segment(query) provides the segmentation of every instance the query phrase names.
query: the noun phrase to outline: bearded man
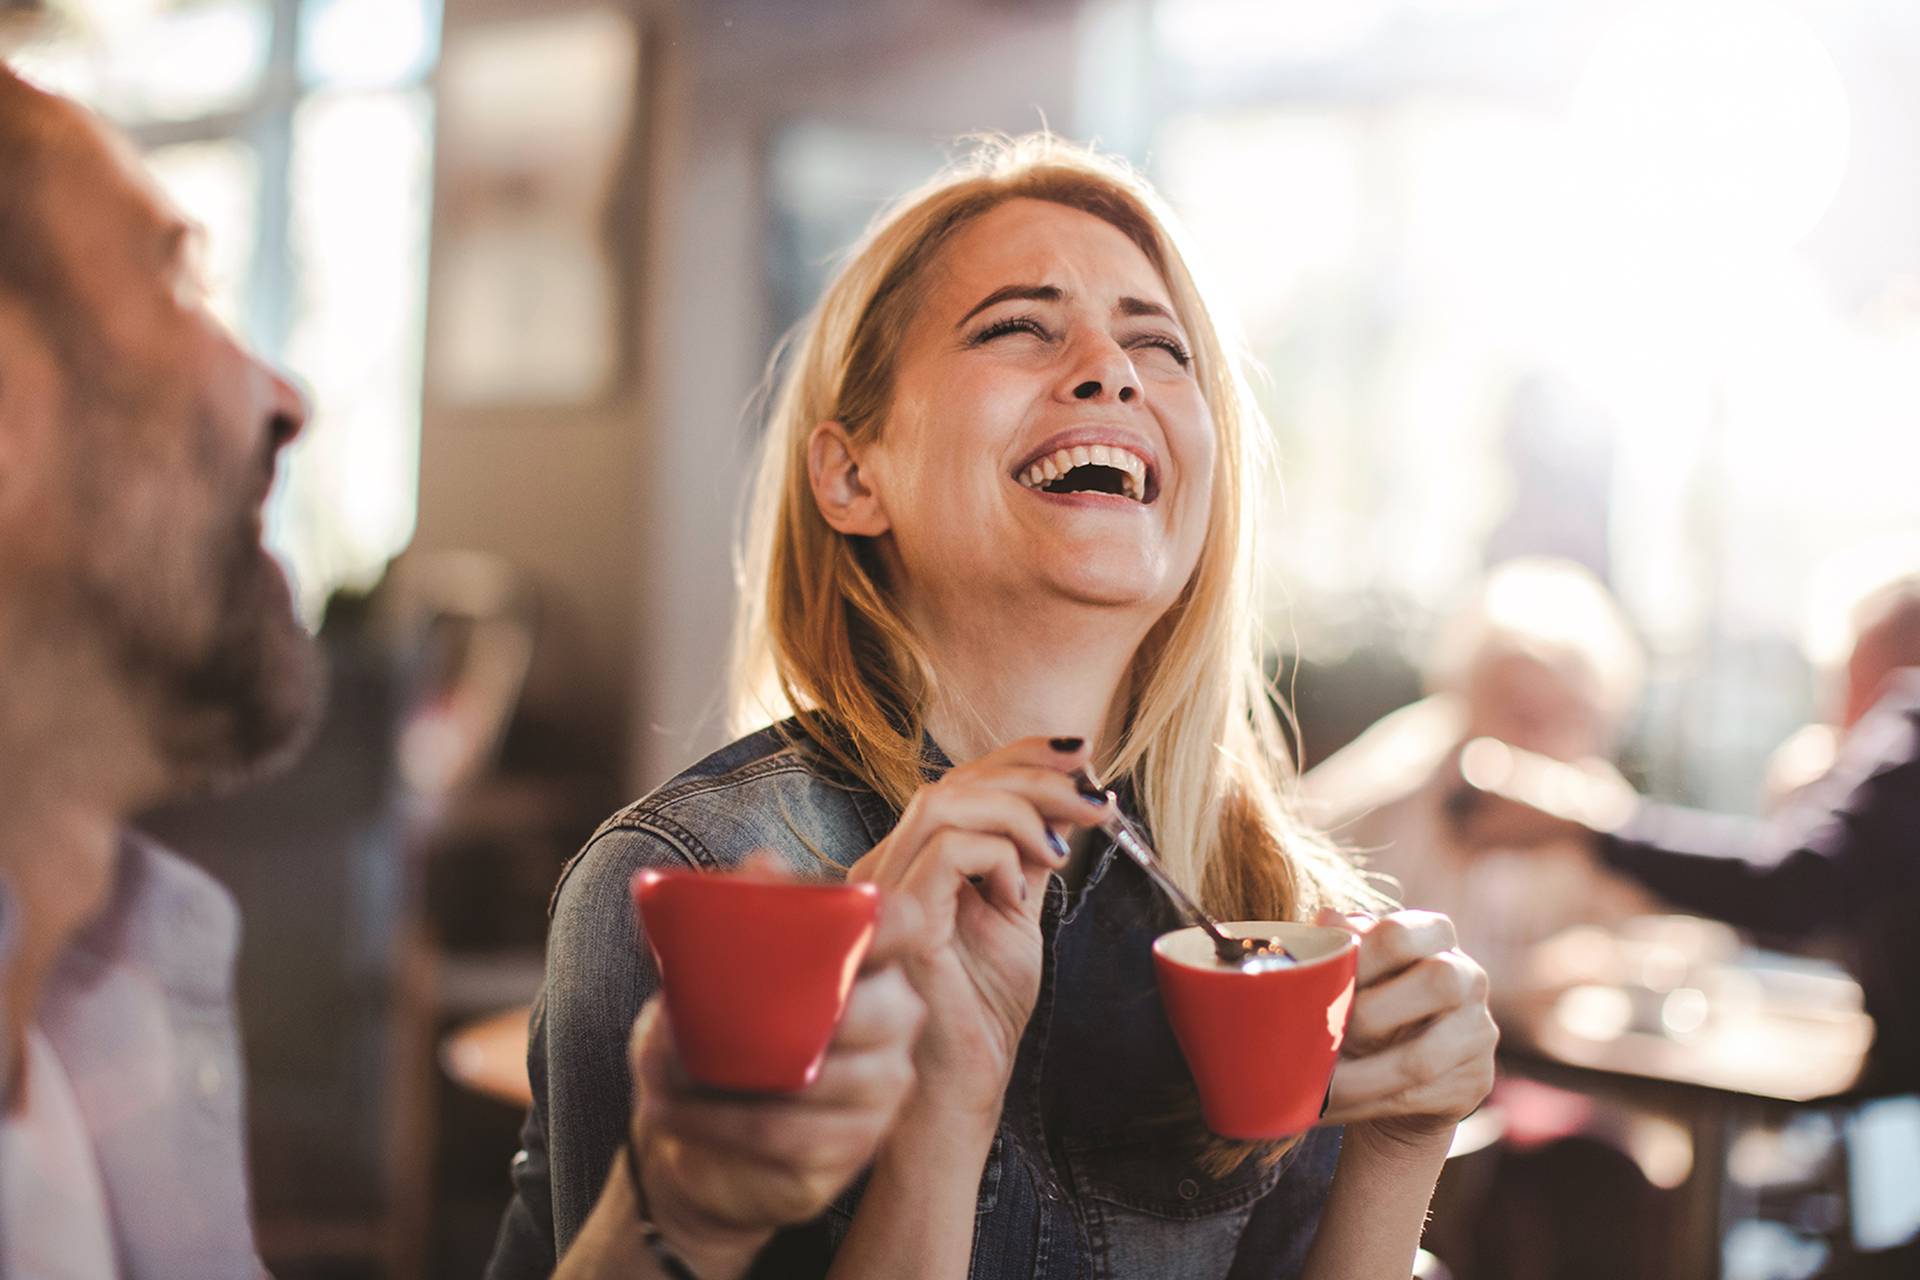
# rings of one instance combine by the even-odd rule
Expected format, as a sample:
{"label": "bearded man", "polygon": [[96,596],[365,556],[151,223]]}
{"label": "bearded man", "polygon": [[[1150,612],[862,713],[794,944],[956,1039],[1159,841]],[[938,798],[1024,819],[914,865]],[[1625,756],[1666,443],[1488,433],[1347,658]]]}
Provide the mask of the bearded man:
{"label": "bearded man", "polygon": [[261,1271],[249,1220],[244,1163],[242,1074],[231,994],[239,922],[230,896],[202,872],[123,829],[127,815],[160,801],[242,778],[295,748],[317,702],[318,664],[280,569],[261,546],[262,512],[280,455],[308,416],[301,395],[213,316],[197,263],[200,234],[157,189],[126,142],[75,104],[34,89],[0,65],[0,1275],[15,1277],[256,1277]]}

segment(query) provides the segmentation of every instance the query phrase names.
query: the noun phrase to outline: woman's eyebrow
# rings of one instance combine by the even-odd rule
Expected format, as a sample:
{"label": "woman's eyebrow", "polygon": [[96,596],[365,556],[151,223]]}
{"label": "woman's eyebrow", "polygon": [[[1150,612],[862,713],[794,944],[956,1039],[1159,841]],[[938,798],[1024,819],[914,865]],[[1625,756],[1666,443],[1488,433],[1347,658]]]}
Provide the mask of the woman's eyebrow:
{"label": "woman's eyebrow", "polygon": [[1177,324],[1177,319],[1166,306],[1146,299],[1127,296],[1121,298],[1116,307],[1118,314],[1129,317],[1139,317],[1150,316],[1162,318]]}
{"label": "woman's eyebrow", "polygon": [[[1030,284],[1010,284],[995,290],[972,307],[956,324],[956,328],[961,327],[981,312],[1003,302],[1017,300],[1056,303],[1062,301],[1066,295],[1058,286]],[[1127,317],[1158,317],[1177,324],[1178,320],[1167,306],[1151,300],[1132,296],[1122,296],[1116,304],[1115,313]]]}
{"label": "woman's eyebrow", "polygon": [[1017,300],[1048,302],[1059,302],[1064,296],[1064,292],[1056,286],[1027,284],[1011,284],[993,291],[974,306],[956,323],[956,328],[963,326],[977,314],[1004,301]]}

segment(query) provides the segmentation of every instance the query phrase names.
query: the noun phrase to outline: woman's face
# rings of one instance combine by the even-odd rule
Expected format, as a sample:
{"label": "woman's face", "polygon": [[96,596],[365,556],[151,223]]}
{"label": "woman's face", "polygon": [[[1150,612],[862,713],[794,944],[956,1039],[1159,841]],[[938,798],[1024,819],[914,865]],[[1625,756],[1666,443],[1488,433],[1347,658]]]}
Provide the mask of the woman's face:
{"label": "woman's face", "polygon": [[1093,215],[1049,202],[1021,198],[998,206],[959,231],[930,268],[926,298],[902,346],[890,410],[877,440],[858,457],[860,479],[871,491],[884,521],[886,556],[909,603],[948,609],[1067,600],[1137,611],[1149,625],[1174,602],[1196,566],[1208,516],[1216,451],[1210,414],[1191,366],[1189,338],[1155,269],[1127,235]]}

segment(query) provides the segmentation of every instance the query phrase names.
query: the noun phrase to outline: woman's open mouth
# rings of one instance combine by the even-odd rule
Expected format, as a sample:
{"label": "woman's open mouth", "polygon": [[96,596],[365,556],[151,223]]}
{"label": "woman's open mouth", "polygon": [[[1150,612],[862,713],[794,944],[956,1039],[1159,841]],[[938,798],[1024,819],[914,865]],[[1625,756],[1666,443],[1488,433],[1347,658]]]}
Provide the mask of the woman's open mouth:
{"label": "woman's open mouth", "polygon": [[1062,448],[1031,463],[1014,477],[1025,487],[1050,494],[1099,493],[1123,497],[1145,504],[1151,503],[1157,495],[1157,482],[1145,460],[1121,447],[1095,444]]}

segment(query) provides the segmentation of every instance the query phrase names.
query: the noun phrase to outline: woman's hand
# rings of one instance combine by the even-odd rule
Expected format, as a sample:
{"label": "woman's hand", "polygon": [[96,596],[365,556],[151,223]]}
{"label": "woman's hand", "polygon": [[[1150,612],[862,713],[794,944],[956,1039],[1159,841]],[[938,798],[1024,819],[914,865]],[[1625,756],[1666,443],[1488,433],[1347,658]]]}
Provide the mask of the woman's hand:
{"label": "woman's hand", "polygon": [[646,1001],[636,1022],[630,1046],[635,1092],[631,1133],[651,1215],[667,1240],[703,1277],[741,1274],[775,1228],[814,1219],[873,1157],[913,1087],[913,1048],[925,1011],[899,963],[918,942],[923,929],[916,904],[900,895],[885,894],[869,951],[815,1082],[791,1097],[731,1097],[698,1090],[684,1076],[659,996]]}
{"label": "woman's hand", "polygon": [[1357,921],[1325,910],[1318,922],[1347,928],[1361,935],[1356,992],[1340,1060],[1334,1072],[1325,1123],[1349,1125],[1349,1135],[1417,1148],[1449,1142],[1453,1127],[1479,1105],[1492,1087],[1498,1031],[1487,1009],[1488,983],[1483,968],[1457,949],[1454,927],[1445,915],[1419,911],[1399,911],[1375,921]]}
{"label": "woman's hand", "polygon": [[[850,880],[871,882],[915,899],[924,918],[922,946],[908,960],[908,973],[927,1006],[928,1017],[915,1059],[923,1096],[990,1122],[997,1117],[1014,1056],[1038,993],[1042,956],[1039,920],[1048,873],[1065,865],[1067,850],[1056,829],[1097,823],[1111,801],[1082,796],[1066,773],[1085,762],[1087,752],[1080,740],[1023,739],[958,767],[914,795],[894,830],[851,868]],[[1070,742],[1074,749],[1062,751],[1049,744]]]}

